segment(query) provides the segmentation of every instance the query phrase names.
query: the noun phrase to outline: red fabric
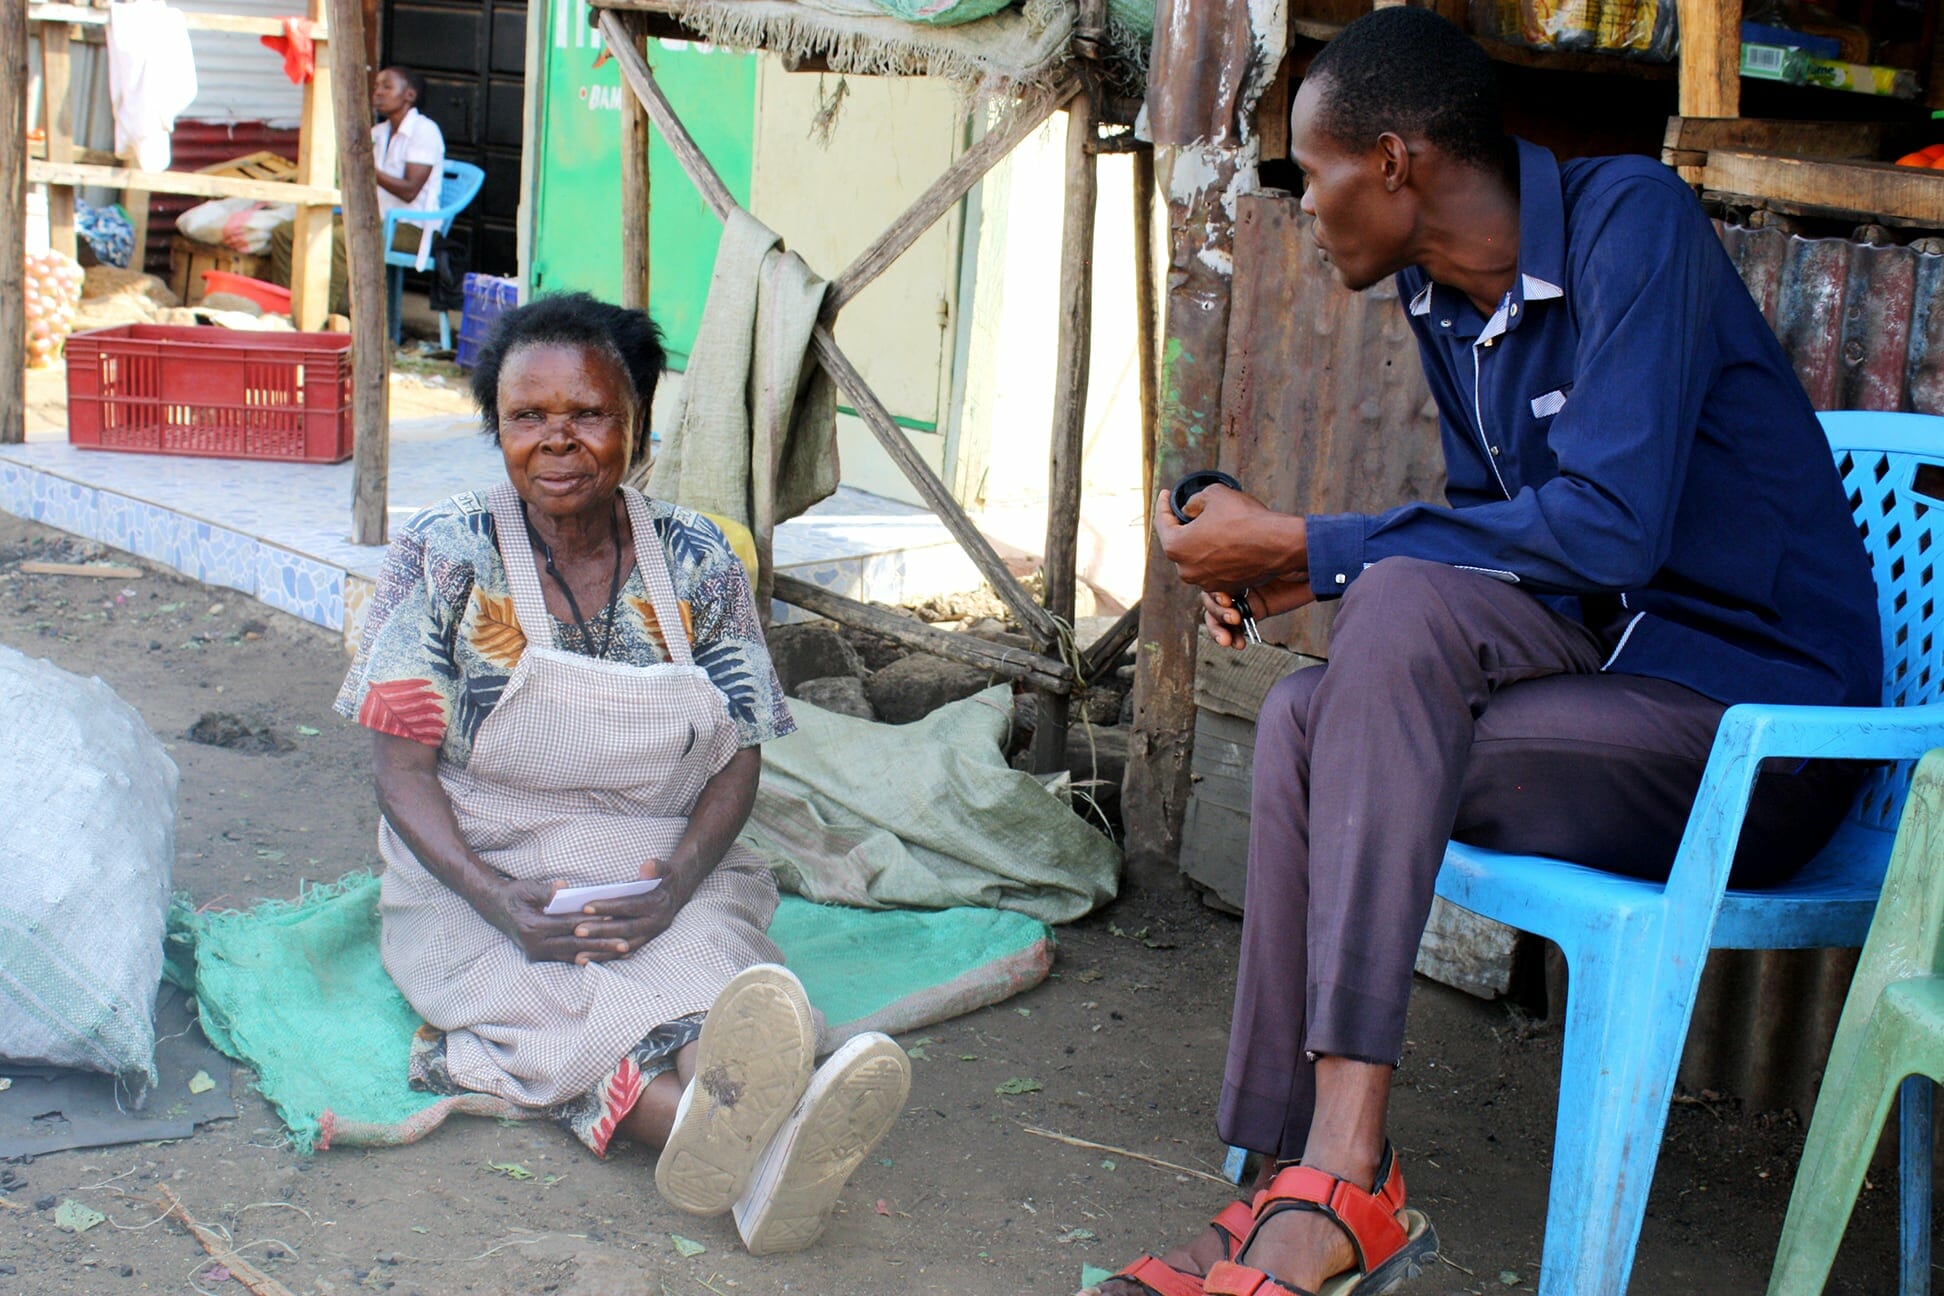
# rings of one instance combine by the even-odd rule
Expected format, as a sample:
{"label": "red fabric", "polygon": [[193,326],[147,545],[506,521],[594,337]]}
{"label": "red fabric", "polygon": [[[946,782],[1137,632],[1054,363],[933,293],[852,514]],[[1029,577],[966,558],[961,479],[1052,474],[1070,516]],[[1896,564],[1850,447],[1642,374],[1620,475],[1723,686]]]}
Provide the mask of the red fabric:
{"label": "red fabric", "polygon": [[286,17],[282,19],[284,32],[281,36],[262,36],[259,43],[282,57],[285,75],[293,84],[302,85],[311,80],[315,71],[314,24],[306,18]]}
{"label": "red fabric", "polygon": [[443,744],[448,724],[443,697],[425,679],[401,679],[371,685],[356,720],[362,726],[434,747]]}

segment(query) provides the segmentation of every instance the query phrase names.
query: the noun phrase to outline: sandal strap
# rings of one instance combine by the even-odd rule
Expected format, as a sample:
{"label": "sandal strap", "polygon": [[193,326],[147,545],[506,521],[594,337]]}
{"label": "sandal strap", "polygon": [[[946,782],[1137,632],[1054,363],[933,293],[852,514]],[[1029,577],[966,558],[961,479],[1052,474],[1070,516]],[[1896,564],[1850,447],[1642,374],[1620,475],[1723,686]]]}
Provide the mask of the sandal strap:
{"label": "sandal strap", "polygon": [[[1309,1166],[1298,1166],[1279,1172],[1263,1196],[1256,1215],[1257,1227],[1274,1215],[1286,1210],[1315,1210],[1331,1220],[1347,1235],[1358,1258],[1358,1271],[1366,1272],[1382,1264],[1406,1244],[1410,1236],[1395,1217],[1397,1207],[1387,1204],[1388,1194],[1382,1198],[1351,1182]],[[1395,1175],[1397,1200],[1402,1200],[1402,1175]]]}
{"label": "sandal strap", "polygon": [[1202,1278],[1176,1269],[1153,1255],[1143,1255],[1123,1268],[1113,1277],[1129,1279],[1159,1296],[1201,1296],[1204,1290]]}
{"label": "sandal strap", "polygon": [[1228,1204],[1211,1221],[1211,1226],[1224,1236],[1226,1258],[1233,1260],[1254,1227],[1255,1214],[1252,1203],[1237,1200]]}
{"label": "sandal strap", "polygon": [[1236,1263],[1224,1261],[1213,1266],[1204,1280],[1202,1291],[1208,1296],[1314,1296],[1314,1294],[1284,1283],[1267,1272]]}

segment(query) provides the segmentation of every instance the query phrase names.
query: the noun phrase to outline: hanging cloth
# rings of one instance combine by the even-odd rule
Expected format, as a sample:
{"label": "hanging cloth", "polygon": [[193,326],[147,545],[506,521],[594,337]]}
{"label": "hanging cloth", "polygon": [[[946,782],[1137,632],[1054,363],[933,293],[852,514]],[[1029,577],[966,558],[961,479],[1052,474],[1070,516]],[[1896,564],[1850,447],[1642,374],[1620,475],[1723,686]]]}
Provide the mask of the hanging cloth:
{"label": "hanging cloth", "polygon": [[282,22],[284,30],[281,35],[268,35],[260,37],[260,44],[281,56],[285,75],[294,85],[303,85],[312,79],[315,69],[315,48],[313,36],[316,25],[307,19],[298,17],[283,17]]}
{"label": "hanging cloth", "polygon": [[132,159],[139,170],[166,171],[171,162],[170,137],[177,116],[188,108],[198,94],[194,56],[184,15],[158,0],[124,0],[109,7],[106,38],[117,155]]}

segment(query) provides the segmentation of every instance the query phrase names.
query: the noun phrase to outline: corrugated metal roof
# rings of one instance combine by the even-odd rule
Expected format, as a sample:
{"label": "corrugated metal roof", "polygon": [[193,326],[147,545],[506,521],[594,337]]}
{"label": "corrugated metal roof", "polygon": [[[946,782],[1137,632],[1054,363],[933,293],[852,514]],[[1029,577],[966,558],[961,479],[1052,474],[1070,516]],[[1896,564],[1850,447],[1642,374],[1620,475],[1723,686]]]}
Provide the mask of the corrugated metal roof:
{"label": "corrugated metal roof", "polygon": [[[199,93],[184,117],[200,121],[268,122],[278,126],[296,126],[301,114],[302,89],[285,78],[280,57],[263,46],[255,35],[192,31]],[[259,17],[300,16],[306,9],[301,0],[191,0],[186,6],[202,12]]]}

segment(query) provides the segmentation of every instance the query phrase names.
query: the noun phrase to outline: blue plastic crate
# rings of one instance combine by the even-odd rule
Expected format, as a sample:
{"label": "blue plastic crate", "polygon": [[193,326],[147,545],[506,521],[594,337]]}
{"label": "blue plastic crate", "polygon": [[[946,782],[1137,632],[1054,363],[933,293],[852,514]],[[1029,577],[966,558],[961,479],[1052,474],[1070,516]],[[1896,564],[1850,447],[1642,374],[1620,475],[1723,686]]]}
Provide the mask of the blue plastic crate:
{"label": "blue plastic crate", "polygon": [[498,316],[519,304],[518,281],[512,278],[468,272],[463,283],[464,302],[455,361],[461,368],[472,368]]}

